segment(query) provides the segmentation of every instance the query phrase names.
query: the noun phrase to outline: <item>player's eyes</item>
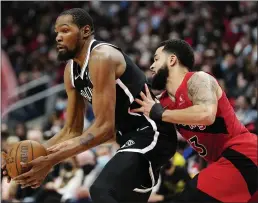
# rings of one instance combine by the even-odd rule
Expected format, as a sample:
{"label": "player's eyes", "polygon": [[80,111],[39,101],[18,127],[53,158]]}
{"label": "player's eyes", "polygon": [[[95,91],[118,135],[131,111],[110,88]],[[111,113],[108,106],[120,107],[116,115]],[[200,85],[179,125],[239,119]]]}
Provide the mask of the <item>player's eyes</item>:
{"label": "player's eyes", "polygon": [[63,28],[62,32],[66,33],[70,31],[68,29],[64,29]]}

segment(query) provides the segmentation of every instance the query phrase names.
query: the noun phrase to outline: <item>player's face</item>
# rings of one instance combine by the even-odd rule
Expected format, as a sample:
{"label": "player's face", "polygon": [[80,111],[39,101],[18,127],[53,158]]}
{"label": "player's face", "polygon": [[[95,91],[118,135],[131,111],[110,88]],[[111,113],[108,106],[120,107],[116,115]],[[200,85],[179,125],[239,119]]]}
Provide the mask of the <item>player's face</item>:
{"label": "player's face", "polygon": [[73,17],[70,15],[62,15],[57,18],[55,26],[55,32],[57,33],[56,38],[57,45],[58,59],[62,61],[65,61],[74,58],[76,55],[80,46],[80,38],[81,40],[80,30],[77,25],[73,23]]}
{"label": "player's face", "polygon": [[153,77],[152,80],[152,88],[158,90],[164,90],[166,86],[167,79],[169,70],[167,65],[166,62],[167,55],[162,51],[163,49],[163,47],[161,47],[157,49],[154,56],[154,61],[150,68]]}

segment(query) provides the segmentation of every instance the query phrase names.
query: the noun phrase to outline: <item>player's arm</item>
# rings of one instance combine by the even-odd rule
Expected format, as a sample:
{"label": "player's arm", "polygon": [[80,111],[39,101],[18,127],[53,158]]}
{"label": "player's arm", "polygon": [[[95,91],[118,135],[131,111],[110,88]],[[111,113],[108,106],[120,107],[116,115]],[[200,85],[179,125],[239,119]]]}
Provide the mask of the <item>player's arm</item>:
{"label": "player's arm", "polygon": [[66,112],[66,119],[64,127],[62,128],[60,132],[47,141],[44,145],[47,148],[64,141],[78,136],[82,134],[84,121],[85,106],[83,98],[76,90],[72,85],[71,81],[70,72],[70,63],[67,63],[64,73],[64,82],[65,88],[68,98],[68,102]]}
{"label": "player's arm", "polygon": [[218,101],[217,95],[218,85],[216,80],[210,75],[206,73],[202,72],[197,72],[190,78],[187,84],[188,92],[189,97],[193,104],[193,106],[184,109],[178,110],[165,110],[162,115],[162,121],[181,124],[194,125],[210,125],[214,123],[217,111]]}
{"label": "player's arm", "polygon": [[58,151],[49,155],[48,154],[48,158],[54,162],[55,164],[67,158],[75,155],[96,146],[101,144],[109,140],[113,137],[115,128],[115,116],[116,94],[116,90],[115,71],[114,62],[111,61],[108,53],[95,50],[93,51],[98,53],[92,57],[89,63],[91,80],[94,86],[93,90],[92,105],[95,117],[94,121],[90,128],[88,129],[80,136],[67,141],[69,143],[64,147]]}

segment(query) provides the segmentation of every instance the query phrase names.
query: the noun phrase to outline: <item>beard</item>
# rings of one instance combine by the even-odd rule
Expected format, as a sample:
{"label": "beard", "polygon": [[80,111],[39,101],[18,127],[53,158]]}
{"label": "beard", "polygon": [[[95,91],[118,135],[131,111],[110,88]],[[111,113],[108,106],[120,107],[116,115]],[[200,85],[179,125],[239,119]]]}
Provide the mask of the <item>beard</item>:
{"label": "beard", "polygon": [[58,51],[57,59],[60,61],[65,61],[75,58],[76,54],[79,52],[80,46],[79,40],[81,37],[79,33],[78,32],[77,38],[75,42],[75,46],[76,45],[74,49],[70,50],[65,46],[63,50],[60,52]]}
{"label": "beard", "polygon": [[77,51],[76,49],[72,50],[64,49],[66,50],[64,50],[60,52],[59,51],[57,57],[59,61],[66,61],[75,57],[77,52]]}
{"label": "beard", "polygon": [[164,90],[166,87],[167,80],[169,72],[168,67],[165,65],[163,65],[162,68],[160,68],[158,72],[154,76],[152,79],[152,88],[156,90]]}

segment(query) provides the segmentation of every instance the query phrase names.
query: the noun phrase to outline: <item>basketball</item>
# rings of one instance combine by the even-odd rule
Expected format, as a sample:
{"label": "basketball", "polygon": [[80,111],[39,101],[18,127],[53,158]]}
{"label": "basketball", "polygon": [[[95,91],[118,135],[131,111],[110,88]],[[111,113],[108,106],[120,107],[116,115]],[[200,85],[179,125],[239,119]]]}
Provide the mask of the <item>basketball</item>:
{"label": "basketball", "polygon": [[13,178],[19,175],[28,171],[29,171],[29,168],[24,169],[23,167],[22,169],[20,162],[26,163],[29,162],[38,157],[47,155],[47,152],[45,148],[39,143],[35,141],[27,140],[26,141],[22,141],[14,144],[8,151],[6,159],[6,168],[10,177]]}

